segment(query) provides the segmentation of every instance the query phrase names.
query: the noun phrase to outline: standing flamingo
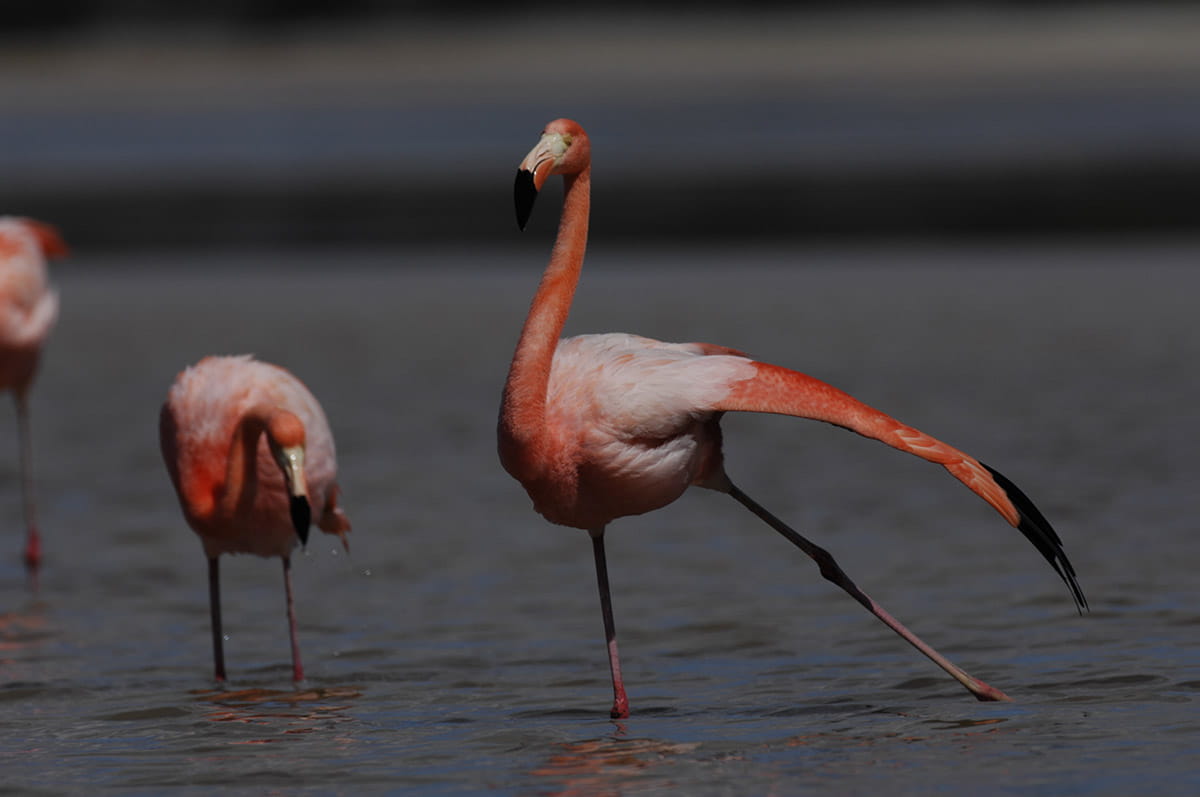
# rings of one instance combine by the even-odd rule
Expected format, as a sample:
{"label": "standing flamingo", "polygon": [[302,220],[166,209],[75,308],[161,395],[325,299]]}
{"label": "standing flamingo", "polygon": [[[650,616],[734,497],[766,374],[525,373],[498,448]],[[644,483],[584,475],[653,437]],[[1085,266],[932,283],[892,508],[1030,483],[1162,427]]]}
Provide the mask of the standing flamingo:
{"label": "standing flamingo", "polygon": [[58,297],[48,281],[45,257],[67,255],[67,247],[55,229],[44,223],[20,217],[0,217],[0,390],[13,389],[17,414],[26,537],[24,560],[27,571],[36,585],[36,575],[42,558],[40,537],[36,517],[28,395],[38,363],[41,349],[57,318]]}
{"label": "standing flamingo", "polygon": [[1087,604],[1056,533],[1030,500],[1006,478],[973,458],[862,403],[842,391],[804,374],[754,360],[733,349],[704,343],[673,344],[626,334],[585,335],[560,340],[584,259],[590,206],[590,142],[580,124],[561,118],[550,123],[518,169],[515,186],[518,224],[523,230],[538,192],[552,173],[564,176],[565,192],[556,243],[518,341],[503,394],[498,427],[499,452],[503,467],[527,489],[536,510],[552,522],[589,531],[591,535],[614,694],[612,718],[628,717],[628,702],[621,675],[604,550],[605,527],[615,518],[648,512],[673,502],[692,484],[729,494],[813,559],[824,577],[839,586],[981,700],[1010,700],[1003,692],[970,676],[923,642],[860,590],[828,553],[784,524],[734,485],[724,471],[719,420],[726,410],[777,413],[832,423],[941,465],[986,501],[1033,543],[1066,583],[1081,613]]}
{"label": "standing flamingo", "polygon": [[160,442],[164,459],[187,522],[200,537],[207,559],[215,675],[216,681],[225,681],[219,578],[219,555],[249,553],[282,559],[294,682],[304,678],[298,645],[289,560],[295,545],[306,543],[313,513],[324,532],[338,535],[345,546],[350,523],[337,504],[336,461],[333,437],[321,406],[300,380],[282,368],[244,356],[208,357],[178,374],[160,414]]}

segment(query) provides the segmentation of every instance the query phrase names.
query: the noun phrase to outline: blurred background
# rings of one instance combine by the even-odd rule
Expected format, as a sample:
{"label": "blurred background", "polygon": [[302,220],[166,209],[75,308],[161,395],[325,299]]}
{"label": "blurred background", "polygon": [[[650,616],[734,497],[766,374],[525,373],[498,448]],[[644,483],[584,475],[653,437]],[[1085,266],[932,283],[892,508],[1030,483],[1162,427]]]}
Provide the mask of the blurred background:
{"label": "blurred background", "polygon": [[[88,0],[18,0],[6,3],[0,41],[0,211],[42,217],[60,225],[76,248],[93,251],[167,247],[479,245],[512,240],[511,176],[546,120],[569,115],[587,126],[595,143],[595,227],[608,239],[768,241],[1003,236],[1174,236],[1194,233],[1200,193],[1200,9],[1189,3],[810,3],[607,3],[592,13],[527,3],[340,2]],[[533,223],[552,227],[556,213],[543,213]]]}

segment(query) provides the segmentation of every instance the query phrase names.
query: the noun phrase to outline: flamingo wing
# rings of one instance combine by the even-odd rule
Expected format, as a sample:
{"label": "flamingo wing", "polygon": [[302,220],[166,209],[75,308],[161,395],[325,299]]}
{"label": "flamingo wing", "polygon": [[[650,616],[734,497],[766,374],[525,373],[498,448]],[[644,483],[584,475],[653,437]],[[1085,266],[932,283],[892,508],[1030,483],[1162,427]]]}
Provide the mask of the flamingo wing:
{"label": "flamingo wing", "polygon": [[621,332],[579,336],[562,340],[556,352],[549,381],[547,402],[550,414],[567,426],[618,439],[664,439],[683,432],[713,412],[712,406],[737,381],[754,375],[752,362],[732,349],[707,344],[669,343]]}
{"label": "flamingo wing", "polygon": [[1068,586],[1080,612],[1088,606],[1078,583],[1074,569],[1063,550],[1061,540],[1051,525],[1029,498],[1006,477],[971,456],[885,414],[820,380],[779,366],[753,361],[753,375],[732,385],[727,395],[711,405],[713,410],[773,413],[818,420],[842,427],[942,466],[953,476],[986,501],[1033,544]]}

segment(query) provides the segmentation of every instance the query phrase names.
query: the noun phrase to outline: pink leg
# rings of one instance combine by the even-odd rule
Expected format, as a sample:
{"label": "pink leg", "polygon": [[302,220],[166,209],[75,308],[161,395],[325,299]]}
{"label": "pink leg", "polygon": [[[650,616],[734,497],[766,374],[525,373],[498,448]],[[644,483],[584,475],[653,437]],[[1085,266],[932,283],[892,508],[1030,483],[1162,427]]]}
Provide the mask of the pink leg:
{"label": "pink leg", "polygon": [[217,682],[225,682],[226,676],[223,649],[223,635],[220,600],[219,557],[208,558],[208,574],[210,601],[210,620],[213,646],[214,668],[214,677]]}
{"label": "pink leg", "polygon": [[896,633],[958,681],[980,701],[1011,701],[1005,693],[969,675],[925,643],[894,618],[855,585],[826,550],[812,543],[783,523],[731,483],[727,492],[756,515],[798,547],[818,564],[823,577],[842,588]]}
{"label": "pink leg", "polygon": [[283,561],[283,569],[286,599],[286,603],[292,659],[293,673],[293,681],[298,683],[304,680],[304,673],[299,650],[291,578],[290,557],[284,556]]}
{"label": "pink leg", "polygon": [[612,609],[603,537],[604,529],[591,532],[596,570],[614,695],[614,701],[610,714],[613,719],[623,719],[629,716],[628,702],[622,679]]}
{"label": "pink leg", "polygon": [[34,489],[32,447],[28,402],[24,391],[18,390],[15,398],[20,446],[20,463],[22,478],[24,516],[27,530],[27,537],[24,555],[26,570],[30,577],[32,588],[36,590],[38,572],[42,557],[40,536],[37,525]]}

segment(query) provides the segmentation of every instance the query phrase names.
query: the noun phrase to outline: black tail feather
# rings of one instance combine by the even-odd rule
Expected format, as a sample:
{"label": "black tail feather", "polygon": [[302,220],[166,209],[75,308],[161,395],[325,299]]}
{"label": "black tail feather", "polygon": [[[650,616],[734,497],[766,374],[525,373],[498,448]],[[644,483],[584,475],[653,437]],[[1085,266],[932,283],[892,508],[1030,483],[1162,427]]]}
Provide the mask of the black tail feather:
{"label": "black tail feather", "polygon": [[1070,590],[1080,615],[1089,606],[1077,581],[1074,569],[1062,548],[1061,540],[1049,522],[1028,497],[1005,476],[981,462],[999,486],[1005,491],[1020,515],[1020,522],[1018,528],[1033,544],[1059,575]]}

